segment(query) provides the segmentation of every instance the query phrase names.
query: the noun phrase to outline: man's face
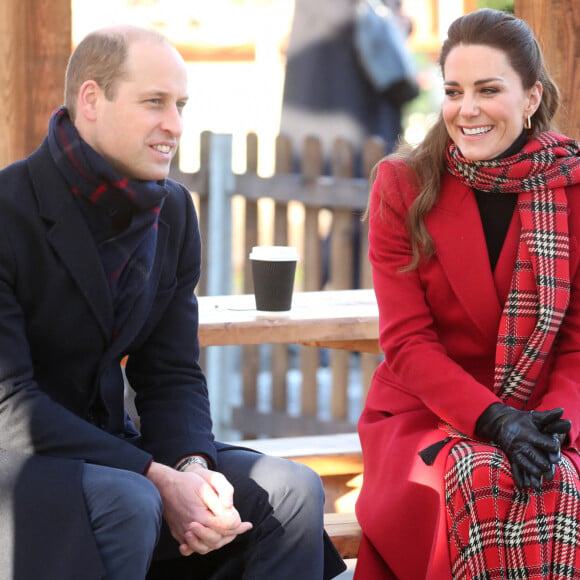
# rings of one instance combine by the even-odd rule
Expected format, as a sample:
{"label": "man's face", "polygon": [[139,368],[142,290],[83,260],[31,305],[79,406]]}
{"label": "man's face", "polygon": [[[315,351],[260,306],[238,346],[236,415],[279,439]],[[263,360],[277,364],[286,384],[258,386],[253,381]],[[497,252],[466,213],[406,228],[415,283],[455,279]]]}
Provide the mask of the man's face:
{"label": "man's face", "polygon": [[139,180],[160,180],[166,178],[183,129],[182,112],[187,100],[187,75],[184,61],[175,50],[164,43],[153,41],[136,41],[130,45],[126,67],[128,76],[117,83],[115,95],[111,101],[106,98],[103,91],[97,88],[97,103],[95,109],[95,116],[87,135],[83,135],[87,142],[113,166],[121,176]]}

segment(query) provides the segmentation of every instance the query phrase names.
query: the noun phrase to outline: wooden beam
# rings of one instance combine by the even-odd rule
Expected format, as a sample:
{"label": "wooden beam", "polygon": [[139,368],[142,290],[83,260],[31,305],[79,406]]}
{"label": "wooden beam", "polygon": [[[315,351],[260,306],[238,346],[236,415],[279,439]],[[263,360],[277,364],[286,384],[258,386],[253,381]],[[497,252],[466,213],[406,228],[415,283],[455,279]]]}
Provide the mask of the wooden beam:
{"label": "wooden beam", "polygon": [[256,57],[256,49],[253,43],[231,46],[225,46],[196,43],[186,43],[177,41],[173,43],[184,59],[188,62],[254,62]]}
{"label": "wooden beam", "polygon": [[71,49],[72,13],[70,0],[1,0],[0,5],[0,103],[0,168],[29,154],[40,144],[46,132],[49,118],[54,109],[63,103],[64,73]]}
{"label": "wooden beam", "polygon": [[477,10],[478,6],[478,1],[476,0],[463,0],[463,13],[466,14],[474,11]]}
{"label": "wooden beam", "polygon": [[354,513],[325,513],[324,520],[325,529],[340,555],[345,559],[357,558],[360,546],[362,531]]}
{"label": "wooden beam", "polygon": [[24,151],[26,118],[27,111],[22,106],[22,100],[26,90],[26,72],[25,68],[26,54],[26,48],[23,39],[25,35],[24,16],[24,3],[17,0],[7,0],[0,3],[0,61],[2,65],[0,69],[0,163],[1,167],[16,159],[19,154]]}
{"label": "wooden beam", "polygon": [[515,0],[514,9],[515,15],[527,22],[533,30],[542,48],[548,69],[561,91],[562,103],[560,111],[556,118],[556,122],[559,130],[567,135],[576,139],[580,139],[580,100],[578,96],[580,92],[580,37],[577,32],[580,28],[580,2],[576,0]]}

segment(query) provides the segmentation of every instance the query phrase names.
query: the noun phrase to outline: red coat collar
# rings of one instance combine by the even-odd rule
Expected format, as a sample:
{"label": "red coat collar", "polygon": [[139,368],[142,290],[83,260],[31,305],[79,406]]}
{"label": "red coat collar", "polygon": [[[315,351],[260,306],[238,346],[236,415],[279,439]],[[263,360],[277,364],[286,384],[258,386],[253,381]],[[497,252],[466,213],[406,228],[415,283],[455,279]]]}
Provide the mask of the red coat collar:
{"label": "red coat collar", "polygon": [[477,205],[472,189],[461,183],[450,175],[444,175],[439,199],[426,219],[426,225],[435,245],[436,256],[446,274],[450,284],[468,314],[487,337],[497,336],[498,324],[510,285],[519,238],[520,224],[517,210],[514,214],[494,274],[491,270],[485,238]]}

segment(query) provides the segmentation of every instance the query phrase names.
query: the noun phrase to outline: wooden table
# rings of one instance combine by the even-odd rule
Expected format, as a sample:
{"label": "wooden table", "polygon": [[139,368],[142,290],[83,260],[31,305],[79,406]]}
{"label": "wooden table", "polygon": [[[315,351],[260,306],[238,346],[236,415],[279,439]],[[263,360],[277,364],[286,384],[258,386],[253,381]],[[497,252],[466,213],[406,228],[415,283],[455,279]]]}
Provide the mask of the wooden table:
{"label": "wooden table", "polygon": [[294,293],[291,311],[277,313],[256,311],[253,294],[199,297],[199,338],[201,346],[266,344],[264,343],[291,343],[373,353],[379,353],[378,338],[378,308],[373,290],[343,290]]}

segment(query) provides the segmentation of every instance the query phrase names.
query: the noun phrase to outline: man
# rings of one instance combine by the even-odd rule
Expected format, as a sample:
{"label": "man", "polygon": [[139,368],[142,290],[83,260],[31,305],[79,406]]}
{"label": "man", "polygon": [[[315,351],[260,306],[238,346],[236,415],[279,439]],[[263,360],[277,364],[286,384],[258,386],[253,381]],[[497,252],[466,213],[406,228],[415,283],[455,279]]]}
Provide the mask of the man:
{"label": "man", "polygon": [[[52,116],[46,141],[29,157],[0,172],[0,579],[28,580],[182,578],[320,579],[333,577],[345,568],[322,529],[323,492],[315,473],[297,464],[214,442],[205,379],[198,364],[197,307],[194,292],[200,273],[200,237],[193,205],[186,189],[166,178],[182,129],[182,111],[187,101],[187,70],[178,52],[160,35],[134,27],[117,26],[92,33],[79,44],[67,67],[65,105]],[[128,355],[126,374],[135,391],[142,432],[138,433],[123,407],[124,387],[121,360]]]}

